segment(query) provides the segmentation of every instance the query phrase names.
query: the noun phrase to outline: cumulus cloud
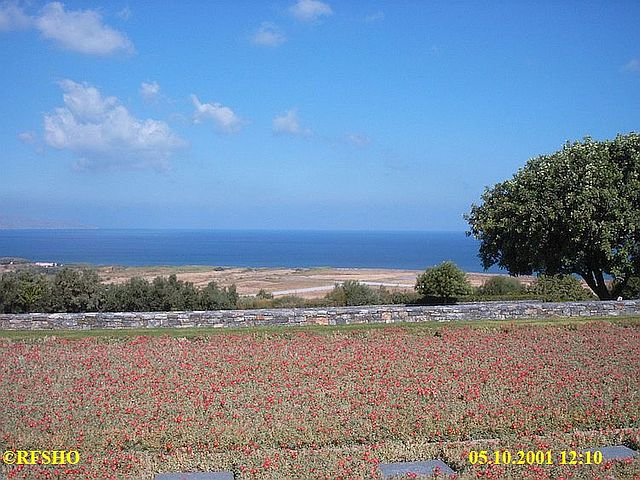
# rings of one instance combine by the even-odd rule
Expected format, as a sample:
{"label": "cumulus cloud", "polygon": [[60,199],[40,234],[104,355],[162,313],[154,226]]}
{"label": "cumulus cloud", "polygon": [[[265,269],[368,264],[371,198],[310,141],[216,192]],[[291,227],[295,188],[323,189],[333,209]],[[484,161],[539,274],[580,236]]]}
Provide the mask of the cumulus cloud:
{"label": "cumulus cloud", "polygon": [[319,0],[298,0],[297,2],[289,7],[290,14],[299,21],[308,22],[312,22],[317,20],[324,16],[329,16],[333,14],[331,7],[326,3]]}
{"label": "cumulus cloud", "polygon": [[635,59],[631,59],[623,68],[624,71],[631,72],[640,72],[640,59],[636,58]]}
{"label": "cumulus cloud", "polygon": [[9,31],[25,29],[31,27],[31,18],[25,14],[23,10],[14,2],[5,2],[0,5],[0,31]]}
{"label": "cumulus cloud", "polygon": [[279,134],[298,135],[303,135],[307,136],[312,134],[312,131],[308,128],[302,128],[297,114],[297,110],[295,108],[289,110],[281,115],[274,117],[272,124],[273,133]]}
{"label": "cumulus cloud", "polygon": [[79,83],[69,80],[64,80],[58,83],[63,91],[63,106],[44,116],[44,138],[47,145],[60,150],[66,150],[75,154],[79,159],[77,166],[84,169],[97,168],[126,167],[167,169],[170,156],[178,148],[184,145],[184,141],[174,134],[165,122],[152,119],[141,120],[132,116],[116,97],[103,97],[98,89],[85,83]]}
{"label": "cumulus cloud", "polygon": [[133,52],[133,46],[126,36],[104,24],[100,14],[93,10],[65,11],[63,4],[59,2],[52,2],[45,5],[35,21],[35,25],[44,37],[53,40],[64,48],[86,54],[105,55],[122,51],[127,52]]}
{"label": "cumulus cloud", "polygon": [[142,82],[140,92],[142,96],[145,100],[150,101],[156,99],[160,91],[160,85],[154,81],[149,83],[145,82]]}
{"label": "cumulus cloud", "polygon": [[263,22],[257,32],[253,35],[252,40],[254,44],[262,46],[273,47],[278,47],[286,41],[286,37],[275,24],[268,22]]}
{"label": "cumulus cloud", "polygon": [[208,119],[213,120],[215,126],[219,131],[227,133],[232,133],[240,130],[244,124],[244,121],[231,109],[219,103],[201,103],[198,97],[193,93],[191,97],[195,110],[193,118],[195,123],[200,123]]}
{"label": "cumulus cloud", "polygon": [[290,109],[284,115],[276,116],[273,120],[273,131],[276,133],[285,133],[295,135],[300,133],[300,127],[299,120],[297,116],[297,111],[294,109]]}
{"label": "cumulus cloud", "polygon": [[34,143],[36,139],[36,135],[34,132],[30,131],[26,131],[18,134],[18,139],[22,142],[26,144],[30,144]]}
{"label": "cumulus cloud", "polygon": [[62,48],[86,54],[97,55],[106,55],[121,52],[133,52],[133,45],[125,35],[104,24],[101,16],[96,10],[85,10],[67,11],[61,2],[51,2],[46,4],[36,16],[28,16],[21,7],[12,2],[6,2],[0,5],[0,31],[7,31],[33,27],[39,31],[43,37],[52,40]]}
{"label": "cumulus cloud", "polygon": [[371,23],[380,21],[384,20],[385,16],[383,11],[382,10],[378,10],[377,12],[369,14],[364,17],[364,21],[367,23]]}

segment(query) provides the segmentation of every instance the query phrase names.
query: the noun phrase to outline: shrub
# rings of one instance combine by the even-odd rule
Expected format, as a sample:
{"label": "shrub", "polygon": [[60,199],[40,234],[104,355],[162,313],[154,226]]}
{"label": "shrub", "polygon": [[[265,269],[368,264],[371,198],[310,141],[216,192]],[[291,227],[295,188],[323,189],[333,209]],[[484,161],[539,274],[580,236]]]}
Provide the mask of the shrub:
{"label": "shrub", "polygon": [[273,294],[269,292],[264,289],[260,289],[258,293],[256,294],[256,298],[263,299],[273,299]]}
{"label": "shrub", "polygon": [[285,295],[283,296],[279,296],[272,299],[270,308],[304,308],[309,307],[310,303],[308,299],[294,295]]}
{"label": "shrub", "polygon": [[464,272],[460,269],[452,261],[445,261],[439,265],[429,268],[422,274],[418,276],[415,290],[424,297],[439,297],[444,299],[451,300],[472,293],[472,288]]}
{"label": "shrub", "polygon": [[206,310],[227,309],[232,309],[237,308],[238,304],[239,298],[235,285],[231,285],[230,287],[220,287],[212,280],[205,288],[201,290],[199,295],[200,299],[199,303],[200,307]]}
{"label": "shrub", "polygon": [[420,300],[420,296],[416,292],[412,292],[398,291],[388,292],[384,289],[380,289],[385,293],[384,304],[417,304]]}
{"label": "shrub", "polygon": [[636,276],[631,276],[626,284],[618,293],[624,299],[640,299],[640,277]]}
{"label": "shrub", "polygon": [[255,297],[244,297],[240,299],[235,286],[221,287],[214,282],[199,290],[192,283],[178,280],[176,275],[154,278],[152,282],[136,276],[121,284],[102,284],[96,271],[85,268],[73,268],[65,267],[53,274],[44,274],[31,270],[10,272],[0,276],[0,313],[57,312],[136,311],[209,310],[243,308],[307,308],[314,307],[420,303],[423,299],[413,292],[391,292],[382,287],[376,289],[353,280],[337,286],[324,297],[309,299],[296,296],[275,296],[262,289]]}
{"label": "shrub", "polygon": [[484,295],[476,293],[458,298],[458,301],[465,302],[490,302],[494,301],[498,302],[509,301],[520,301],[541,300],[540,296],[533,293],[525,289],[522,293],[516,293],[497,295]]}
{"label": "shrub", "polygon": [[530,286],[529,291],[537,296],[540,300],[547,301],[577,301],[592,300],[596,298],[587,290],[582,285],[578,279],[570,275],[540,275],[534,283]]}
{"label": "shrub", "polygon": [[273,308],[273,299],[268,299],[258,298],[255,296],[241,296],[238,300],[237,308],[245,310],[246,309],[258,309]]}
{"label": "shrub", "polygon": [[326,295],[327,299],[336,306],[354,306],[361,305],[378,304],[382,303],[381,293],[374,289],[357,281],[348,280],[341,284],[336,284],[333,290]]}
{"label": "shrub", "polygon": [[19,271],[17,272],[9,272],[0,277],[0,312],[9,313],[43,312],[48,310],[50,297],[50,286],[45,277],[26,271]]}
{"label": "shrub", "polygon": [[148,281],[142,278],[135,277],[122,284],[118,285],[110,285],[106,288],[104,305],[102,309],[106,311],[151,311],[151,287]]}
{"label": "shrub", "polygon": [[100,279],[95,271],[86,269],[76,270],[78,269],[64,268],[53,277],[51,288],[51,301],[50,308],[56,312],[77,312],[96,311],[100,310],[104,302],[104,286],[100,284]]}
{"label": "shrub", "polygon": [[55,312],[135,311],[159,311],[237,308],[238,296],[235,285],[221,288],[214,282],[210,282],[204,289],[198,290],[192,283],[179,280],[172,274],[168,278],[156,277],[151,283],[143,278],[135,277],[122,284],[103,285],[97,273],[89,269],[73,269],[65,267],[52,276],[42,274],[27,270],[6,273],[0,277],[0,313]]}
{"label": "shrub", "polygon": [[494,276],[478,288],[478,294],[483,295],[516,295],[525,292],[525,288],[519,280],[513,277],[503,276]]}

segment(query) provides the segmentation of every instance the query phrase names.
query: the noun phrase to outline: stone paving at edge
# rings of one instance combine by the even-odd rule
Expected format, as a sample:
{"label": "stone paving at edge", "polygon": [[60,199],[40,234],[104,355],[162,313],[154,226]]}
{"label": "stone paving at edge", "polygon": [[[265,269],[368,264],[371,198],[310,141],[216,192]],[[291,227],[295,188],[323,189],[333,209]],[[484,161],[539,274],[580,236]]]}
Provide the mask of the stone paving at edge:
{"label": "stone paving at edge", "polygon": [[222,472],[204,472],[182,473],[165,473],[156,475],[154,480],[234,480],[234,476],[232,472],[224,471]]}
{"label": "stone paving at edge", "polygon": [[[406,462],[383,463],[378,466],[383,479],[389,479],[407,475],[418,476],[432,476],[438,473],[442,475],[456,475],[456,472],[448,465],[440,459]],[[154,480],[234,480],[234,476],[232,472],[228,471],[226,472],[205,472],[183,473],[165,473],[156,475]],[[623,460],[637,456],[638,452],[625,446],[618,445],[614,446],[595,447],[583,450],[583,453],[599,451],[602,453],[603,461],[616,460]]]}
{"label": "stone paving at edge", "polygon": [[448,475],[453,475],[457,474],[454,470],[441,460],[429,460],[425,461],[405,462],[398,462],[382,464],[379,465],[379,469],[384,479],[391,478],[397,476],[414,474],[415,475],[433,476],[437,473]]}
{"label": "stone paving at edge", "polygon": [[565,317],[614,317],[640,315],[640,300],[550,303],[529,301],[495,302],[480,302],[450,305],[420,306],[393,305],[321,308],[287,308],[277,309],[153,312],[129,312],[0,314],[0,330],[69,330],[184,327],[234,327],[362,324],[470,320],[498,320],[543,319]]}

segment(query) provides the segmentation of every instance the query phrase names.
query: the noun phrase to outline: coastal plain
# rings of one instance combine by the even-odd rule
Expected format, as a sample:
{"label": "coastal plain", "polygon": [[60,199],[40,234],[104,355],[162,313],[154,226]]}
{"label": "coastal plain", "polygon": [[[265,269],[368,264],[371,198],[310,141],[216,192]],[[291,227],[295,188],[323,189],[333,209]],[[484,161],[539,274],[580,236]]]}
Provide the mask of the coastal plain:
{"label": "coastal plain", "polygon": [[[221,286],[228,286],[235,284],[240,295],[256,295],[261,289],[276,296],[287,295],[295,295],[305,298],[315,298],[322,297],[338,283],[349,281],[357,281],[373,287],[383,287],[395,291],[412,291],[417,277],[423,270],[368,268],[337,268],[331,267],[309,268],[256,268],[201,266],[150,266],[138,267],[116,266],[100,266],[97,271],[104,283],[123,283],[134,277],[140,277],[152,281],[154,277],[175,274],[179,280],[191,282],[197,287],[203,287],[213,280]],[[473,286],[479,286],[497,274],[468,272],[467,276]],[[531,276],[522,276],[518,279],[524,284],[529,285],[535,278]]]}

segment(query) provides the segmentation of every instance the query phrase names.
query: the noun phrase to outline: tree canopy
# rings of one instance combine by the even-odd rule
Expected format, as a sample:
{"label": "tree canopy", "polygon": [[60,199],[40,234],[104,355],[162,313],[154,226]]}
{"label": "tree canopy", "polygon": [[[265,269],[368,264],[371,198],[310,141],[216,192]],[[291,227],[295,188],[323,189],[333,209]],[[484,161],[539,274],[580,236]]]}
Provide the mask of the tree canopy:
{"label": "tree canopy", "polygon": [[425,272],[418,276],[416,281],[415,290],[420,294],[427,297],[439,297],[445,299],[454,299],[472,293],[472,287],[464,272],[456,264],[451,261],[445,261],[438,265],[425,270]]}
{"label": "tree canopy", "polygon": [[[613,140],[597,141],[587,137],[580,141],[565,144],[559,151],[531,159],[512,178],[485,190],[480,205],[472,204],[470,213],[465,216],[470,226],[469,234],[482,241],[479,254],[485,269],[496,264],[514,274],[530,274],[537,272],[549,275],[566,274],[579,274],[600,299],[615,298],[625,287],[631,278],[640,274],[640,134],[633,132],[626,135],[619,135]],[[606,275],[613,277],[613,282],[606,282]]]}

